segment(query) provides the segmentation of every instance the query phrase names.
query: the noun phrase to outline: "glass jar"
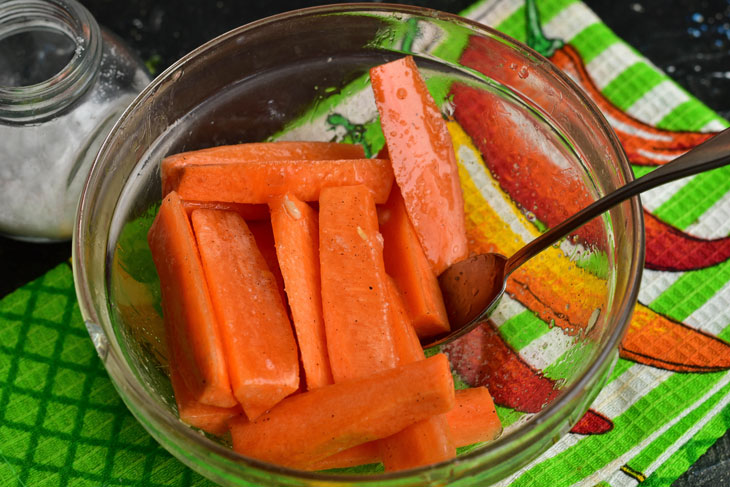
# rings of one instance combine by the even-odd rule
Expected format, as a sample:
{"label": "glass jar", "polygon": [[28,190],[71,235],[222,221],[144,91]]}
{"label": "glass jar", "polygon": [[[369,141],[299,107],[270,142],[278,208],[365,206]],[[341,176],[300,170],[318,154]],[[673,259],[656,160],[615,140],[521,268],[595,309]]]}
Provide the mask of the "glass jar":
{"label": "glass jar", "polygon": [[11,0],[0,4],[0,233],[25,240],[62,240],[70,238],[76,209],[82,186],[100,144],[123,110],[151,80],[141,61],[114,35],[100,27],[90,13],[75,0]]}

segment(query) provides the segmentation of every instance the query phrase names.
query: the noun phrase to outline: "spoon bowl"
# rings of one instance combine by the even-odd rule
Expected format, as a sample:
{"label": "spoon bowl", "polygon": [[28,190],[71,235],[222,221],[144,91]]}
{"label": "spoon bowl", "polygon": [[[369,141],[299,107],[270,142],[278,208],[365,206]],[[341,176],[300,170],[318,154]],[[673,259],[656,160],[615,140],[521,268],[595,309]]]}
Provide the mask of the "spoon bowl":
{"label": "spoon bowl", "polygon": [[451,265],[438,278],[451,328],[449,333],[428,339],[423,348],[430,348],[450,342],[469,332],[492,313],[498,304],[506,288],[507,279],[513,271],[533,257],[609,209],[629,198],[671,181],[724,166],[730,163],[730,128],[725,130],[668,163],[606,195],[525,245],[509,258],[497,253],[478,254]]}

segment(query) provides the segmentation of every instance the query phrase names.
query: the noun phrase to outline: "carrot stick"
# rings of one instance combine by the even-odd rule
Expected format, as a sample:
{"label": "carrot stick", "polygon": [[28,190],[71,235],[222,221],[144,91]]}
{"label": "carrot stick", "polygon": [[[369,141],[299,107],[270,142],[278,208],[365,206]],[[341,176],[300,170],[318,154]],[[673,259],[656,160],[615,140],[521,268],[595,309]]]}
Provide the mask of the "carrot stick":
{"label": "carrot stick", "polygon": [[232,394],[225,362],[220,329],[214,315],[194,235],[181,201],[177,193],[172,192],[164,198],[157,215],[148,233],[148,241],[160,282],[165,331],[169,350],[187,387],[196,400],[205,404],[223,407],[232,407],[237,403]]}
{"label": "carrot stick", "polygon": [[[386,471],[398,471],[448,460],[455,457],[456,453],[447,421],[446,416],[442,414],[433,416],[413,424],[395,434],[380,441],[380,455]],[[401,364],[412,363],[424,359],[424,353],[414,329],[409,320],[396,285],[393,280],[389,279],[388,284],[393,322],[393,334],[396,350]]]}
{"label": "carrot stick", "polygon": [[234,394],[249,419],[254,419],[298,388],[298,358],[296,344],[286,311],[273,276],[256,245],[255,240],[242,217],[234,212],[198,209],[191,214],[215,313],[221,325],[224,350]]}
{"label": "carrot stick", "polygon": [[270,219],[265,220],[253,221],[247,222],[247,226],[254,237],[257,246],[266,263],[268,268],[273,275],[283,302],[286,306],[288,304],[287,295],[286,296],[284,281],[277,256],[274,237]]}
{"label": "carrot stick", "polygon": [[[491,396],[483,386],[455,391],[455,406],[445,414],[455,447],[461,447],[471,445],[478,442],[489,441],[498,437],[502,430],[501,424],[494,408]],[[323,470],[337,468],[344,468],[381,462],[381,451],[379,445],[383,440],[379,440],[358,445],[342,451],[308,466],[308,470]]]}
{"label": "carrot stick", "polygon": [[388,200],[379,213],[380,228],[384,241],[384,259],[386,272],[395,279],[402,296],[411,323],[419,337],[428,337],[448,332],[450,328],[444,305],[443,298],[436,277],[420,244],[416,233],[408,217],[403,199],[397,186],[394,186]]}
{"label": "carrot stick", "polygon": [[409,216],[435,274],[439,275],[446,267],[464,258],[467,254],[467,242],[464,226],[464,206],[453,147],[445,122],[417,69],[411,56],[375,67],[369,71],[377,106],[381,117],[381,123],[397,183],[402,193]]}
{"label": "carrot stick", "polygon": [[352,446],[391,435],[409,425],[433,415],[446,412],[454,406],[453,382],[448,361],[442,353],[428,359],[372,374],[360,379],[337,383],[292,396],[282,401],[254,422],[235,419],[230,422],[234,450],[244,455],[288,467],[302,468]]}
{"label": "carrot stick", "polygon": [[389,296],[382,254],[382,245],[378,228],[377,214],[372,194],[365,186],[326,187],[322,192],[319,204],[319,229],[322,302],[327,344],[333,378],[335,382],[362,377],[372,372],[394,367],[398,363],[393,345],[388,300]]}
{"label": "carrot stick", "polygon": [[320,191],[325,187],[362,184],[369,188],[378,203],[382,203],[387,200],[393,181],[392,168],[387,160],[373,159],[345,159],[341,160],[317,160],[269,161],[265,160],[244,162],[191,165],[181,167],[177,186],[173,187],[183,199],[198,201],[214,201],[256,204],[267,203],[270,198],[289,193],[304,201],[314,201],[319,199]]}
{"label": "carrot stick", "polygon": [[308,205],[292,195],[285,195],[272,199],[269,203],[277,255],[291,311],[302,363],[305,374],[307,389],[313,389],[333,383],[327,350],[322,307],[320,282],[318,220],[316,212]]}
{"label": "carrot stick", "polygon": [[171,354],[170,367],[170,378],[174,393],[176,403],[180,420],[187,424],[218,436],[225,434],[228,430],[227,422],[232,418],[241,414],[242,412],[240,405],[227,408],[205,405],[196,400],[186,386],[184,381],[176,364],[174,364],[173,354]]}
{"label": "carrot stick", "polygon": [[183,201],[183,205],[189,217],[195,209],[203,208],[204,209],[213,209],[231,211],[235,211],[241,215],[246,220],[263,220],[269,218],[269,212],[266,205],[260,205],[237,203],[206,201]]}
{"label": "carrot stick", "polygon": [[361,145],[324,142],[306,142],[282,141],[275,142],[251,143],[221,146],[180,153],[166,157],[161,164],[161,173],[163,196],[176,187],[181,168],[189,165],[215,163],[248,162],[266,160],[272,161],[295,160],[325,160],[348,159],[365,159],[364,149]]}
{"label": "carrot stick", "polygon": [[456,391],[456,406],[445,415],[452,434],[453,442],[459,447],[492,440],[498,437],[502,431],[502,425],[496,411],[492,397],[486,387],[475,387]]}

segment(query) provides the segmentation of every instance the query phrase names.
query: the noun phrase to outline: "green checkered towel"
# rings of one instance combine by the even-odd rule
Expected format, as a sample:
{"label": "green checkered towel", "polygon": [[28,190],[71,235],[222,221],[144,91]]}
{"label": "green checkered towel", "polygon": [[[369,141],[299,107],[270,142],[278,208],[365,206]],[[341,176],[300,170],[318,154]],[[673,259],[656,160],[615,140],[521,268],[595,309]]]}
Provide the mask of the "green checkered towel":
{"label": "green checkered towel", "polygon": [[[670,485],[727,429],[730,418],[730,376],[723,365],[702,368],[702,360],[668,360],[678,355],[669,349],[666,356],[643,357],[634,347],[647,323],[663,323],[704,334],[723,346],[730,337],[730,217],[730,167],[675,182],[641,197],[647,211],[647,228],[659,229],[648,237],[648,265],[641,288],[639,314],[622,347],[622,357],[591,410],[614,427],[568,434],[534,462],[505,481],[501,485],[528,486],[587,486]],[[62,265],[0,300],[0,485],[35,486],[112,485],[168,486],[213,485],[161,449],[133,418],[118,397],[88,337],[76,303],[70,266]],[[602,107],[624,143],[638,175],[689,147],[697,132],[716,132],[727,124],[675,84],[610,31],[585,5],[575,0],[544,0],[537,3],[545,35],[562,40],[575,52],[584,76],[602,99]],[[521,40],[526,40],[525,7],[522,0],[485,0],[468,9],[464,14]],[[538,345],[550,328],[536,326],[531,334],[509,344],[519,353]],[[696,251],[689,257],[661,251],[661,242],[679,242]],[[677,131],[678,146],[669,150],[668,131]],[[500,407],[506,425],[519,417]]]}

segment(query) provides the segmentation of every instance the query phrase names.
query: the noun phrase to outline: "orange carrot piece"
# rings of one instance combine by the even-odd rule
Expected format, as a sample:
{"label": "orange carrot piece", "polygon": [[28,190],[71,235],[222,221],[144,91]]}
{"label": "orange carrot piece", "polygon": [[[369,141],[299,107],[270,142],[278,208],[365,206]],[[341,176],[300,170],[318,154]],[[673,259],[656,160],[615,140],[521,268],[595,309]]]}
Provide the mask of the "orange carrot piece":
{"label": "orange carrot piece", "polygon": [[183,201],[183,205],[189,217],[195,209],[213,209],[230,211],[234,211],[238,213],[246,220],[263,220],[269,218],[269,212],[266,205],[260,205],[237,203],[232,203],[208,201]]}
{"label": "orange carrot piece", "polygon": [[380,228],[384,241],[384,259],[386,272],[394,278],[402,295],[404,304],[411,322],[419,337],[429,337],[449,332],[450,328],[440,288],[436,277],[421,246],[416,233],[408,217],[404,203],[398,187],[394,186],[388,200],[379,213]]}
{"label": "orange carrot piece", "polygon": [[391,319],[389,311],[389,295],[382,254],[382,243],[378,228],[377,213],[372,194],[365,186],[326,187],[322,192],[319,204],[319,227],[321,288],[326,338],[332,374],[335,382],[362,377],[372,372],[392,368],[398,363],[392,340]]}
{"label": "orange carrot piece", "polygon": [[236,419],[230,422],[234,450],[244,455],[288,467],[301,468],[358,444],[389,436],[411,424],[436,414],[442,414],[454,406],[453,382],[448,361],[442,353],[428,359],[368,375],[360,379],[337,383],[286,398],[254,422]]}
{"label": "orange carrot piece", "polygon": [[292,195],[285,195],[270,200],[271,223],[276,244],[276,253],[284,282],[298,344],[308,390],[324,386],[333,382],[327,350],[321,296],[319,258],[318,216],[310,206]]}
{"label": "orange carrot piece", "polygon": [[325,142],[310,142],[282,141],[278,142],[250,143],[221,146],[180,153],[166,157],[161,164],[161,173],[163,196],[176,187],[181,168],[188,165],[216,163],[245,162],[266,160],[273,161],[296,160],[325,160],[348,159],[362,159],[366,157],[362,145]]}
{"label": "orange carrot piece", "polygon": [[502,433],[502,426],[494,405],[492,397],[486,387],[475,387],[456,391],[456,404],[454,408],[445,414],[455,446],[459,447],[496,439]]}
{"label": "orange carrot piece", "polygon": [[389,161],[377,159],[346,159],[338,160],[253,161],[218,164],[187,165],[180,169],[178,184],[174,188],[183,199],[198,201],[214,201],[256,204],[267,203],[269,199],[289,192],[303,201],[314,201],[319,199],[321,190],[326,187],[363,184],[372,192],[376,202],[382,203],[387,200],[393,181],[393,173]]}
{"label": "orange carrot piece", "polygon": [[[393,435],[380,441],[380,454],[386,471],[397,471],[437,463],[456,457],[456,450],[452,440],[446,416],[442,414],[433,416],[413,424]],[[401,364],[412,363],[424,359],[424,353],[414,329],[409,320],[405,310],[398,290],[394,281],[389,278],[388,285],[390,298],[391,312],[393,319],[393,334],[396,350]]]}
{"label": "orange carrot piece", "polygon": [[232,394],[224,356],[221,332],[214,314],[195,238],[181,201],[177,193],[172,192],[164,198],[157,215],[148,233],[148,242],[160,281],[165,332],[170,352],[188,389],[196,400],[205,404],[223,407],[232,407],[237,403]]}
{"label": "orange carrot piece", "polygon": [[[496,413],[491,396],[485,387],[478,387],[455,391],[455,406],[445,414],[455,447],[461,447],[471,445],[478,442],[490,441],[497,438],[502,430],[501,423]],[[358,445],[342,451],[308,466],[308,470],[321,470],[337,468],[344,468],[381,462],[381,452],[379,444],[385,440],[379,440]]]}
{"label": "orange carrot piece", "polygon": [[227,408],[205,405],[196,400],[186,386],[178,368],[175,364],[171,353],[170,368],[170,378],[174,393],[176,403],[180,420],[187,424],[218,436],[225,434],[228,430],[227,422],[232,418],[243,413],[239,405]]}
{"label": "orange carrot piece", "polygon": [[464,206],[453,145],[443,117],[429,93],[412,57],[407,57],[370,69],[370,76],[377,106],[381,117],[381,123],[397,183],[402,193],[409,216],[434,272],[437,276],[450,265],[467,256],[467,243],[464,220]]}
{"label": "orange carrot piece", "polygon": [[192,212],[192,220],[215,313],[221,325],[224,350],[233,391],[248,418],[254,419],[297,389],[299,368],[296,344],[288,317],[274,278],[256,245],[255,240],[242,217],[234,212],[199,209]]}
{"label": "orange carrot piece", "polygon": [[248,228],[253,235],[257,246],[267,265],[268,269],[272,272],[283,302],[286,306],[288,303],[283,276],[280,267],[276,251],[275,242],[271,221],[267,219],[265,220],[253,221],[247,222]]}

